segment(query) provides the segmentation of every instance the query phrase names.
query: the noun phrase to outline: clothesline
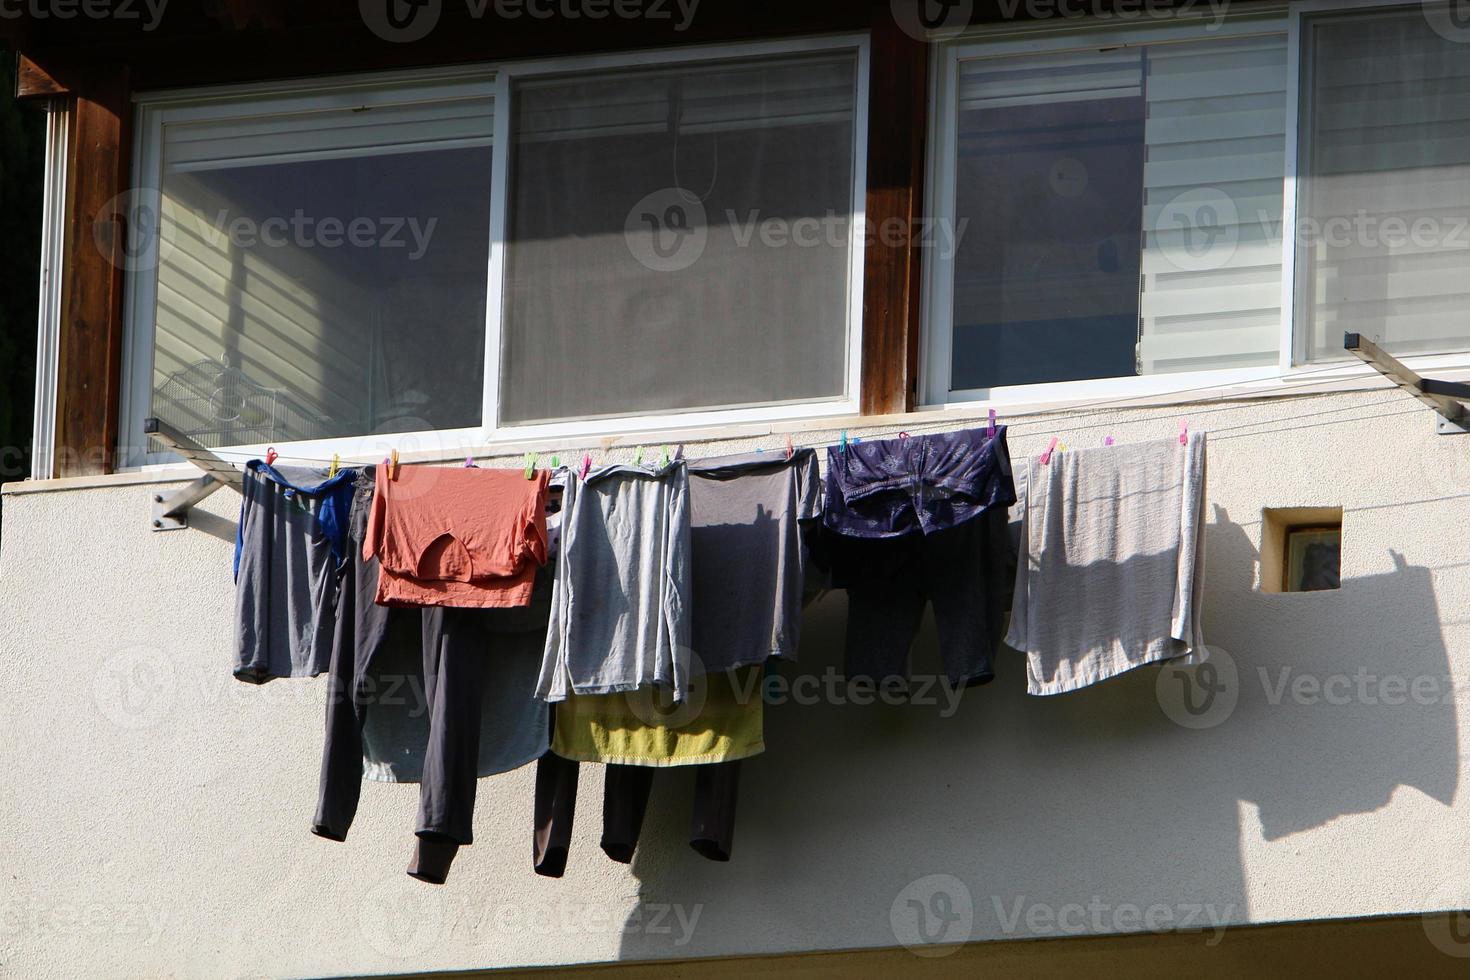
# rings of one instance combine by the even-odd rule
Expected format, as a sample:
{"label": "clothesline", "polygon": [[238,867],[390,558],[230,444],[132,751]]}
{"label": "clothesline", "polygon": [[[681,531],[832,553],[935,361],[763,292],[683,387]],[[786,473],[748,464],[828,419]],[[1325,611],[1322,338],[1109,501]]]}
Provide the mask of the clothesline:
{"label": "clothesline", "polygon": [[[1132,405],[1139,408],[1170,407],[1166,405],[1154,406],[1138,403],[1141,395],[1131,394],[1069,406],[1012,422],[1003,422],[1012,434],[1024,428],[1049,426],[1058,428],[1069,419],[1083,417],[1098,409],[1121,405]],[[967,418],[927,419],[899,427],[901,423],[889,423],[893,430],[861,438],[892,438],[900,433],[925,434],[952,430],[958,426],[984,424],[985,419]],[[1314,386],[1320,382],[1315,376],[1327,372],[1340,371],[1343,365],[1335,364],[1311,370],[1273,376],[1270,380],[1299,379],[1308,376],[1310,380],[1295,380],[1276,387],[1273,391],[1287,391]],[[1324,413],[1308,413],[1208,430],[1216,433],[1333,413],[1350,409],[1334,409]],[[260,456],[258,452],[227,449],[210,449],[215,455],[243,462]],[[1159,397],[1171,397],[1233,387],[1233,384],[1212,384],[1162,393]],[[1192,410],[1187,415],[1192,418],[1255,407],[1244,404]],[[304,456],[281,453],[278,458],[289,462],[329,464],[337,457]],[[1130,422],[1107,421],[1083,426],[1065,427],[1074,432],[1113,428]],[[843,440],[837,439],[800,442],[797,447],[819,449],[839,446]],[[752,439],[748,434],[714,436],[698,439],[702,444]],[[499,455],[492,447],[482,446],[478,450],[463,446],[469,456]],[[546,453],[542,455],[573,457],[584,450],[569,450],[564,453]],[[1395,396],[1373,404],[1386,404],[1399,398]],[[654,444],[629,443],[634,446]],[[342,460],[342,465],[355,465]],[[381,438],[392,434],[376,434]]]}

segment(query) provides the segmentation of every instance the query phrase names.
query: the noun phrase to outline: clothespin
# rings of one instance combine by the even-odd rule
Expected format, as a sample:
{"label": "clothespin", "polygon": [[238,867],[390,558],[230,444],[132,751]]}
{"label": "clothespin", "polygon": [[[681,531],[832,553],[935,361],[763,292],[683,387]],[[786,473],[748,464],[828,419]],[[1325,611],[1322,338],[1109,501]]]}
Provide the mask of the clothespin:
{"label": "clothespin", "polygon": [[559,469],[560,465],[559,460],[559,456],[553,455],[551,462],[551,466],[553,470]]}
{"label": "clothespin", "polygon": [[1053,436],[1050,441],[1047,448],[1043,453],[1041,457],[1041,461],[1043,465],[1049,465],[1053,454],[1058,445],[1059,440],[1057,436]]}
{"label": "clothespin", "polygon": [[789,461],[794,455],[794,451],[795,449],[791,435],[788,433],[785,439],[785,458]]}
{"label": "clothespin", "polygon": [[1114,443],[1114,438],[1111,436],[1106,436],[1103,443],[1104,447],[1111,447]]}
{"label": "clothespin", "polygon": [[266,452],[265,461],[267,465],[273,465],[278,457],[277,451],[272,447],[268,447]]}
{"label": "clothespin", "polygon": [[581,479],[585,480],[590,470],[592,463],[592,458],[589,452],[584,455],[579,475]]}
{"label": "clothespin", "polygon": [[636,448],[634,463],[635,466],[641,466],[643,461],[643,448],[641,445]]}
{"label": "clothespin", "polygon": [[474,462],[472,455],[467,455],[464,464],[464,468],[477,468]]}
{"label": "clothespin", "polygon": [[669,447],[666,445],[662,447],[661,467],[666,467],[670,464],[671,460]]}
{"label": "clothespin", "polygon": [[328,478],[336,477],[340,467],[340,454],[334,453],[329,467]]}
{"label": "clothespin", "polygon": [[678,461],[684,459],[684,444],[681,443],[676,445],[673,460]]}
{"label": "clothespin", "polygon": [[395,447],[391,452],[388,462],[389,464],[388,475],[390,480],[396,480],[398,475],[400,466],[399,457],[399,452]]}
{"label": "clothespin", "polygon": [[1179,421],[1179,444],[1186,447],[1188,443],[1188,423],[1187,419],[1181,418]]}
{"label": "clothespin", "polygon": [[996,425],[997,415],[994,408],[989,408],[988,414],[987,437],[994,438],[996,434]]}
{"label": "clothespin", "polygon": [[525,454],[525,478],[529,480],[533,479],[535,474],[535,464],[538,458],[537,454],[533,452],[529,452]]}
{"label": "clothespin", "polygon": [[842,430],[840,438],[840,449],[842,452],[846,452],[849,442],[848,435],[846,430]]}

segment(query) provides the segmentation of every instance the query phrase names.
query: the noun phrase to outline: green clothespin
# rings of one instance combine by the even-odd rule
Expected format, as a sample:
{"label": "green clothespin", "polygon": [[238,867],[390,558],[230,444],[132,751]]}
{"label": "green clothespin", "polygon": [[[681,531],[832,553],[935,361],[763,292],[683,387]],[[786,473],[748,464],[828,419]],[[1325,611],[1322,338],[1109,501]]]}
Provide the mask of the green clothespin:
{"label": "green clothespin", "polygon": [[641,445],[636,448],[634,463],[635,466],[641,466],[643,461],[643,448]]}
{"label": "green clothespin", "polygon": [[664,468],[670,465],[671,459],[669,447],[666,444],[662,449],[662,457],[661,464]]}
{"label": "green clothespin", "polygon": [[556,469],[560,468],[559,457],[554,454],[551,460],[551,465],[552,469]]}
{"label": "green clothespin", "polygon": [[535,465],[537,458],[537,454],[528,451],[525,456],[525,478],[528,480],[534,479],[535,469]]}

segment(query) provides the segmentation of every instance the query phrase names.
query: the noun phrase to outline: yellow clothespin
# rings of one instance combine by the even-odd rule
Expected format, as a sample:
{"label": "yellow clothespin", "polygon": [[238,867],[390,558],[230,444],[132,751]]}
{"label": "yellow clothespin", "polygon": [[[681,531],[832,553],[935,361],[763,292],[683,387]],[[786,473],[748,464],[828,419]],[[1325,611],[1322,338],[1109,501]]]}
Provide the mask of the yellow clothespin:
{"label": "yellow clothespin", "polygon": [[329,469],[328,478],[336,477],[340,466],[340,454],[334,453]]}
{"label": "yellow clothespin", "polygon": [[525,477],[528,481],[534,478],[535,470],[535,465],[538,458],[537,454],[533,452],[528,452],[525,456]]}

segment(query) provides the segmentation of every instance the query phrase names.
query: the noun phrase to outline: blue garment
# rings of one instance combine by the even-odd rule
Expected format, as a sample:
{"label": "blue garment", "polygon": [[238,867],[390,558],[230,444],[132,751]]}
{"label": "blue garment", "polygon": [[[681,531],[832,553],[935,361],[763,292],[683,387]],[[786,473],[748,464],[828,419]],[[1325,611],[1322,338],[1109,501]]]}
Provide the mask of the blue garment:
{"label": "blue garment", "polygon": [[867,441],[829,448],[823,524],[830,530],[847,537],[890,538],[949,529],[969,521],[994,507],[1010,507],[1016,500],[1004,425],[991,437],[984,428],[877,441]]}
{"label": "blue garment", "polygon": [[[340,566],[347,553],[347,526],[358,470],[350,468],[339,469],[336,475],[313,483],[294,482],[278,469],[257,458],[245,464],[245,477],[248,481],[252,476],[269,480],[286,489],[284,495],[289,500],[298,494],[317,499],[315,508],[307,508],[312,514],[315,527],[329,543],[334,560]],[[233,574],[238,579],[242,552],[244,547],[245,511],[251,495],[247,492],[242,500],[233,561]],[[311,471],[297,470],[302,474]]]}

